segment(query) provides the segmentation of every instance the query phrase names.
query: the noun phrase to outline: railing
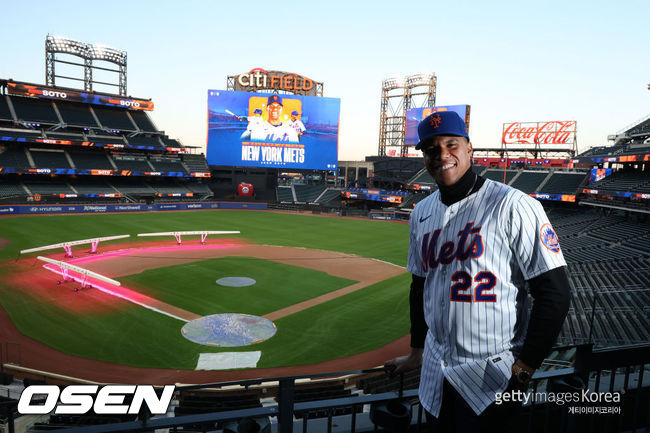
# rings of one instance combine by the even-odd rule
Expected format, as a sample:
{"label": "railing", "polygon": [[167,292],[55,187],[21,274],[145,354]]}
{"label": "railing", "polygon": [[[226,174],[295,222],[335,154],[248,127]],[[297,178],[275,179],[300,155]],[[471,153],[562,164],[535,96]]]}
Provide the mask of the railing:
{"label": "railing", "polygon": [[[519,432],[557,432],[634,431],[639,428],[646,429],[650,426],[650,373],[644,373],[650,366],[650,344],[593,351],[591,345],[578,346],[573,367],[535,373],[527,393],[529,400],[524,403],[519,422]],[[231,429],[244,419],[250,423],[262,418],[270,428],[269,416],[277,419],[277,433],[293,433],[294,427],[294,414],[302,412],[318,412],[327,414],[326,425],[322,421],[310,423],[310,417],[303,413],[302,432],[315,431],[333,432],[333,418],[341,408],[351,408],[349,415],[337,418],[338,429],[351,432],[376,430],[380,427],[395,431],[420,431],[424,428],[423,411],[417,400],[417,389],[404,390],[402,375],[398,390],[391,392],[295,403],[296,381],[319,378],[339,378],[345,376],[385,372],[385,368],[310,375],[260,379],[176,387],[179,392],[209,388],[239,386],[244,389],[270,382],[276,383],[278,388],[277,403],[271,406],[173,417],[149,418],[143,413],[137,421],[100,425],[93,425],[56,431],[63,433],[108,433],[146,431],[166,428],[173,432],[181,428],[190,428],[194,431],[211,431],[229,422],[236,422]],[[371,405],[370,421],[379,408],[394,422],[401,421],[401,429],[396,424],[382,425],[379,416],[375,415],[374,426],[366,420],[364,425],[360,426],[357,410],[365,405]],[[612,405],[611,401],[593,400],[599,393],[618,393],[620,400]],[[578,397],[558,403],[557,397],[550,399],[551,394]],[[8,415],[9,423],[8,432],[13,432],[13,419]],[[0,404],[0,416],[4,415],[1,409],[7,404]],[[391,409],[391,403],[402,411]],[[418,412],[413,416],[414,406]]]}

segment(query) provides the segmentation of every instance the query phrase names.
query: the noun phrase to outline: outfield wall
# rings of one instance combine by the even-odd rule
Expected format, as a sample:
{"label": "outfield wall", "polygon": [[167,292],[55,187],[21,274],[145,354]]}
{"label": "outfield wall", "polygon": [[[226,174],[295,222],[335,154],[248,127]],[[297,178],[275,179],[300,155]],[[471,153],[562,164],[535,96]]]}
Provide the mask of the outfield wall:
{"label": "outfield wall", "polygon": [[99,204],[95,205],[91,204],[83,205],[6,205],[0,206],[0,215],[13,214],[40,214],[63,213],[95,213],[118,212],[134,212],[153,211],[219,209],[239,210],[239,209],[262,210],[267,210],[267,203],[237,202],[211,202],[207,203],[169,203],[153,204],[149,205],[145,204]]}

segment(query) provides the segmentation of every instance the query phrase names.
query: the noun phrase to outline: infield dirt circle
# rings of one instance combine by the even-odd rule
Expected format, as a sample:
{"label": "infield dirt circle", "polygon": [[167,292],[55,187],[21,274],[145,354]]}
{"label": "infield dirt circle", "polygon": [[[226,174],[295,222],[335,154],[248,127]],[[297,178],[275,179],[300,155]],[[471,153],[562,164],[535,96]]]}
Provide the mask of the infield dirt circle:
{"label": "infield dirt circle", "polygon": [[[263,245],[243,245],[239,243],[228,244],[223,241],[202,246],[192,245],[170,248],[169,243],[153,242],[121,245],[116,244],[103,248],[102,254],[71,259],[70,263],[114,279],[152,269],[220,257],[252,257],[321,271],[339,277],[357,281],[351,285],[264,315],[263,317],[272,321],[336,298],[406,272],[402,267],[378,260],[332,251]],[[234,371],[205,371],[139,368],[82,358],[63,353],[23,335],[16,329],[6,312],[0,308],[0,338],[20,343],[22,366],[100,382],[144,383],[202,383],[229,380],[338,371],[375,367],[383,364],[385,360],[409,352],[409,338],[405,336],[376,350],[315,364],[290,367],[257,369]],[[155,309],[169,313],[189,321],[197,319],[199,315],[145,296],[145,302]],[[40,267],[34,268],[34,258],[20,260],[26,264],[24,272],[30,274],[30,284],[34,284],[34,273],[43,273],[42,284],[52,284],[53,274]],[[64,254],[51,254],[51,258],[61,260]],[[13,281],[22,281],[19,274]]]}

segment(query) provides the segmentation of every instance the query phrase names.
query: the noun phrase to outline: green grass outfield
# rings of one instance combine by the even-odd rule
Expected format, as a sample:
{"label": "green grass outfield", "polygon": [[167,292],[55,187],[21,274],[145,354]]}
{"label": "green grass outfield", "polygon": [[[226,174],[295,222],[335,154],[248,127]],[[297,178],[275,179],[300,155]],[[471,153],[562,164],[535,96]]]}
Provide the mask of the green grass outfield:
{"label": "green grass outfield", "polygon": [[[408,225],[385,221],[367,221],[296,214],[250,211],[213,211],[122,214],[58,215],[7,217],[0,219],[0,238],[10,241],[0,251],[0,301],[20,331],[59,350],[75,355],[134,366],[183,369],[194,369],[200,352],[261,350],[263,355],[257,367],[291,366],[318,362],[375,349],[408,333],[408,274],[404,274],[275,321],[279,332],[268,341],[250,347],[221,349],[193,344],[181,336],[180,329],[182,322],[121,300],[110,301],[125,304],[98,314],[77,312],[35,299],[30,294],[15,290],[2,277],[11,270],[20,250],[53,243],[103,236],[132,234],[131,242],[140,241],[132,235],[142,232],[197,230],[240,230],[238,237],[254,243],[331,250],[380,259],[402,266],[406,264],[408,240]],[[337,288],[335,283],[314,290],[328,291]],[[173,304],[199,314],[204,312],[177,303]],[[279,276],[276,283],[277,291],[282,289],[283,277]],[[160,287],[161,293],[174,298],[168,288]],[[214,288],[217,277],[210,277]],[[176,284],[169,279],[170,288]]]}

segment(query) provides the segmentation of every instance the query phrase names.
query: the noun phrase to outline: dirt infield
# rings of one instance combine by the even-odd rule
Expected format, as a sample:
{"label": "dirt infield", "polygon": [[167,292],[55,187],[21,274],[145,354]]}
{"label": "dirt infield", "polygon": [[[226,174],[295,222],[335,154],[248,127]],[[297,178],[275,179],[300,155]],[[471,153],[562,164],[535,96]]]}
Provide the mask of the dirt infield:
{"label": "dirt infield", "polygon": [[[171,247],[169,242],[157,242],[115,244],[102,248],[103,253],[96,256],[81,254],[70,263],[112,278],[117,278],[150,269],[212,258],[231,256],[253,257],[326,272],[332,275],[353,280],[358,282],[342,289],[266,314],[265,318],[275,320],[406,272],[404,268],[372,259],[331,251],[261,245],[245,245],[239,240],[222,240],[204,246],[190,245],[182,249]],[[315,364],[281,368],[254,369],[237,371],[205,371],[138,368],[76,357],[60,352],[21,334],[15,327],[6,312],[0,308],[0,340],[20,343],[20,365],[27,367],[101,382],[134,383],[201,383],[252,378],[317,373],[375,367],[382,364],[385,360],[406,352],[410,349],[408,335],[377,350]],[[152,307],[191,320],[199,316],[140,294],[139,301],[150,302]],[[38,267],[34,258],[21,260],[25,272],[30,274],[33,283],[35,269],[42,279],[51,285],[52,275]],[[63,253],[49,255],[61,260]],[[15,282],[21,281],[20,275],[16,275]]]}

